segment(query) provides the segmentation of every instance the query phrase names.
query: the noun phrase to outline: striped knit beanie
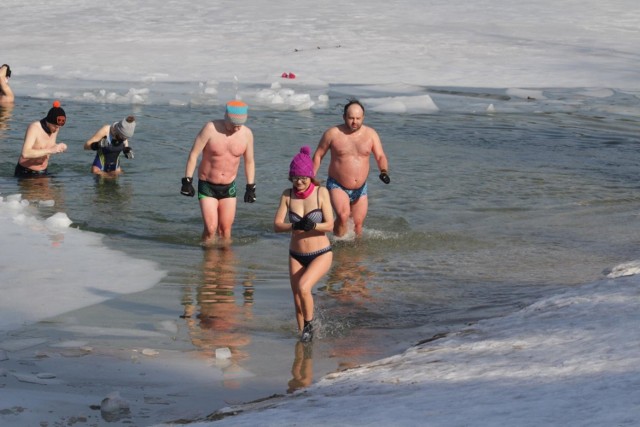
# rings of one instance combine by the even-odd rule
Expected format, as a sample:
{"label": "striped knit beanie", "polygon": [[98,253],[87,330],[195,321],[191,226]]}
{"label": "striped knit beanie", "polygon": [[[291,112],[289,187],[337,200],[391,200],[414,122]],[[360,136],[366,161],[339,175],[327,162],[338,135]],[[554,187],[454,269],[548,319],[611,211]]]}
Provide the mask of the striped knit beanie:
{"label": "striped knit beanie", "polygon": [[229,101],[226,105],[226,115],[233,124],[237,126],[242,125],[246,122],[248,114],[248,105],[240,100]]}

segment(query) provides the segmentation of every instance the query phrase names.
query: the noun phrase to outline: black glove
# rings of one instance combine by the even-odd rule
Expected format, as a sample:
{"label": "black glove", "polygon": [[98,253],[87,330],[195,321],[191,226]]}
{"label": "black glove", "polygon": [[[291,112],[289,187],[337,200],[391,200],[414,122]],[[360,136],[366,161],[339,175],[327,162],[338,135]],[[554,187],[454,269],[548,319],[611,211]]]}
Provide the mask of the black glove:
{"label": "black glove", "polygon": [[123,152],[126,158],[128,159],[132,159],[134,158],[134,154],[131,148],[132,147],[124,147],[123,150]]}
{"label": "black glove", "polygon": [[255,192],[256,186],[255,184],[246,184],[245,192],[244,197],[244,202],[247,203],[252,203],[256,201],[256,196]]}
{"label": "black glove", "polygon": [[107,147],[109,144],[106,138],[103,138],[99,141],[93,142],[90,146],[90,148],[94,151],[96,151],[100,149],[101,148]]}
{"label": "black glove", "polygon": [[386,184],[389,184],[390,182],[390,178],[388,174],[387,173],[386,169],[382,169],[380,174],[379,176],[380,180]]}
{"label": "black glove", "polygon": [[307,217],[304,217],[302,220],[296,223],[293,223],[292,228],[292,229],[297,230],[311,231],[311,230],[315,229],[316,225],[316,223],[312,221]]}
{"label": "black glove", "polygon": [[195,194],[195,190],[192,184],[194,178],[184,177],[182,180],[181,194],[182,194],[186,196],[193,197]]}
{"label": "black glove", "polygon": [[306,218],[302,221],[304,231],[310,231],[316,228],[316,223],[309,219],[310,218]]}

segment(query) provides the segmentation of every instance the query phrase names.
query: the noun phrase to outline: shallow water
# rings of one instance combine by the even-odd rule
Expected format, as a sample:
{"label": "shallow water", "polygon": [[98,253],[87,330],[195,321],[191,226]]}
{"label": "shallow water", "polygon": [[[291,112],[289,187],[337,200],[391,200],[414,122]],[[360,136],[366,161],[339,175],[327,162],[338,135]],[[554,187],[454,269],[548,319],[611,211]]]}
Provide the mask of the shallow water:
{"label": "shallow water", "polygon": [[[429,336],[479,319],[506,314],[554,290],[597,280],[604,270],[622,262],[637,259],[638,179],[638,116],[628,113],[638,110],[638,97],[616,92],[605,98],[584,96],[577,91],[549,91],[545,100],[518,100],[499,92],[434,90],[430,93],[442,110],[437,114],[407,116],[369,112],[365,122],[379,131],[390,163],[391,184],[385,187],[372,172],[369,184],[370,206],[362,241],[334,241],[334,267],[315,290],[320,329],[313,355],[316,375],[389,355]],[[220,107],[141,106],[65,103],[68,120],[59,137],[70,149],[51,160],[52,179],[18,182],[12,175],[27,124],[45,115],[50,102],[21,98],[11,112],[4,111],[0,133],[0,193],[20,193],[29,200],[55,200],[55,206],[40,208],[43,216],[64,210],[76,228],[105,234],[104,243],[136,257],[157,261],[169,274],[153,289],[74,312],[12,333],[18,337],[58,332],[73,339],[77,334],[70,325],[149,330],[169,319],[178,326],[173,341],[153,337],[135,338],[135,346],[193,351],[204,357],[214,357],[215,348],[230,347],[236,367],[253,374],[233,381],[234,390],[249,388],[257,396],[286,391],[295,347],[294,318],[287,271],[287,236],[272,233],[272,221],[291,158],[304,143],[314,148],[324,129],[340,121],[340,105],[304,112],[252,110],[249,122],[256,139],[257,203],[239,202],[231,250],[202,250],[198,243],[202,225],[197,200],[179,195],[180,181],[192,140],[206,120],[220,117]],[[122,161],[125,174],[115,180],[95,179],[89,172],[94,153],[82,151],[83,142],[103,124],[117,120],[133,112],[139,121],[131,143],[136,159]],[[133,346],[131,337],[103,336],[104,346]],[[238,187],[244,188],[243,173],[239,174]],[[327,158],[320,177],[326,177]],[[491,103],[497,112],[486,112]]]}

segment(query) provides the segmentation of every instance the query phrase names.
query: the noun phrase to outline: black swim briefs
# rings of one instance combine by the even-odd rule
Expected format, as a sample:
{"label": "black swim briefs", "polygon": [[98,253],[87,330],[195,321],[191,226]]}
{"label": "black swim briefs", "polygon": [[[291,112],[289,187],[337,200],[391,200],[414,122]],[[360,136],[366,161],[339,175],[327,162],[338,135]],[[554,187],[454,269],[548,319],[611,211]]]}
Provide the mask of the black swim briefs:
{"label": "black swim briefs", "polygon": [[201,180],[198,180],[198,200],[207,197],[211,197],[220,200],[220,199],[236,197],[237,190],[235,181],[229,184],[220,185]]}
{"label": "black swim briefs", "polygon": [[14,177],[26,178],[43,177],[48,175],[47,169],[40,171],[36,171],[23,166],[18,163],[15,168],[14,173]]}

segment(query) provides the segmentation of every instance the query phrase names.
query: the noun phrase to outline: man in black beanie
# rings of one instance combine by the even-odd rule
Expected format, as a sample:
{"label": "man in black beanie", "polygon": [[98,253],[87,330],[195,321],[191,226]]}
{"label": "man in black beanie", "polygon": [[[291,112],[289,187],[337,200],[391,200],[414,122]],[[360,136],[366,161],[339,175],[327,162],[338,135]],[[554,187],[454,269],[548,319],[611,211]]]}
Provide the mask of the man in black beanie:
{"label": "man in black beanie", "polygon": [[21,178],[46,176],[49,158],[51,154],[57,154],[66,151],[67,145],[63,143],[56,143],[56,138],[59,130],[66,122],[66,116],[65,112],[61,107],[59,101],[55,101],[52,108],[49,111],[46,117],[29,125],[26,132],[20,158],[15,169],[14,175]]}

